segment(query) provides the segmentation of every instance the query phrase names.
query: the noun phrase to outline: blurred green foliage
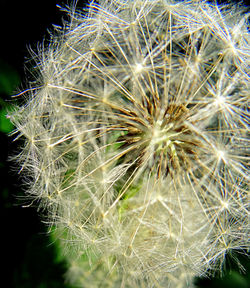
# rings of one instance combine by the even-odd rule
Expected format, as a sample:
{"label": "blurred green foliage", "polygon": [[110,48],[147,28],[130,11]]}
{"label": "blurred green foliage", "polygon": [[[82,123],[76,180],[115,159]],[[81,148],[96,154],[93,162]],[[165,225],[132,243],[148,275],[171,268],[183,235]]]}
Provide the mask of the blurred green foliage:
{"label": "blurred green foliage", "polygon": [[[215,275],[215,277],[210,279],[208,278],[196,278],[195,283],[197,287],[204,288],[246,288],[250,287],[250,265],[249,258],[245,255],[238,253],[234,253],[234,255],[227,255],[226,260],[224,264],[224,268],[223,275]],[[236,263],[240,263],[242,270],[239,269],[239,265]]]}
{"label": "blurred green foliage", "polygon": [[13,279],[13,283],[15,288],[55,288],[73,288],[72,286],[68,286],[64,281],[63,276],[67,268],[66,263],[63,258],[58,256],[59,254],[57,250],[57,247],[45,233],[40,234],[35,234],[30,237],[30,239],[25,248],[24,258],[21,265],[15,270]]}
{"label": "blurred green foliage", "polygon": [[14,89],[16,89],[20,82],[20,78],[17,72],[14,68],[9,65],[4,61],[0,59],[0,92],[1,94],[10,95],[13,93]]}
{"label": "blurred green foliage", "polygon": [[19,84],[20,82],[20,78],[16,70],[0,59],[0,95],[3,95],[0,99],[0,131],[4,133],[8,133],[12,131],[13,130],[13,126],[12,124],[6,116],[11,109],[11,105],[9,101],[4,101],[3,98],[8,98],[13,92]]}

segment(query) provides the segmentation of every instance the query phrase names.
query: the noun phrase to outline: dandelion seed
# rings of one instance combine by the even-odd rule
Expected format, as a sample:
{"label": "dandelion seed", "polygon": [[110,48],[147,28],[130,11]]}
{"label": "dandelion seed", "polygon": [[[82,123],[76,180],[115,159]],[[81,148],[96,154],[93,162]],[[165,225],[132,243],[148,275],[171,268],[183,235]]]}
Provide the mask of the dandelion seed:
{"label": "dandelion seed", "polygon": [[142,64],[138,63],[137,65],[136,63],[135,72],[137,73],[139,73],[144,70],[142,69],[144,68]]}
{"label": "dandelion seed", "polygon": [[225,152],[221,150],[217,150],[219,151],[216,151],[216,154],[219,160],[221,160],[225,161]]}
{"label": "dandelion seed", "polygon": [[219,95],[219,96],[216,97],[215,101],[215,105],[218,106],[223,107],[225,104],[225,98],[224,97]]}
{"label": "dandelion seed", "polygon": [[222,205],[223,209],[228,209],[229,208],[229,204],[227,202],[223,201],[222,200]]}

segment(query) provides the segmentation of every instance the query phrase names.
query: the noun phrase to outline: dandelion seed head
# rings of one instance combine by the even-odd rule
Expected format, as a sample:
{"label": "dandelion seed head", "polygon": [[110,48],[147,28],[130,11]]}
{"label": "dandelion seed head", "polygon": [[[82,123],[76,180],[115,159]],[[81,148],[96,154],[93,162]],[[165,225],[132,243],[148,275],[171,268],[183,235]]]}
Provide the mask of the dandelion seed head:
{"label": "dandelion seed head", "polygon": [[91,2],[85,12],[68,10],[72,20],[56,36],[52,37],[50,47],[41,49],[37,56],[39,73],[37,88],[33,86],[20,94],[26,94],[27,103],[12,114],[10,118],[16,127],[17,138],[23,137],[24,142],[16,159],[21,165],[21,170],[30,177],[27,197],[40,201],[38,206],[48,212],[47,221],[61,242],[71,266],[68,273],[69,281],[82,287],[91,286],[125,287],[187,287],[193,277],[209,274],[209,270],[221,269],[228,251],[248,248],[247,234],[248,228],[248,164],[249,160],[248,139],[249,65],[249,33],[243,7],[220,6],[204,1],[172,1],[166,0],[138,1],[102,0],[99,4]]}

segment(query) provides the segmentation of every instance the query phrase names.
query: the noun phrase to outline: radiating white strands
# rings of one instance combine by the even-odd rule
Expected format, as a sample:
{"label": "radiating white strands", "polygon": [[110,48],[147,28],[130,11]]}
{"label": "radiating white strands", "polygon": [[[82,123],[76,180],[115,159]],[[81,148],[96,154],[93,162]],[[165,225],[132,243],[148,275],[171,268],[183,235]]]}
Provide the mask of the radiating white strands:
{"label": "radiating white strands", "polygon": [[38,68],[40,72],[37,88],[33,86],[23,93],[29,94],[27,103],[10,115],[18,133],[25,141],[18,156],[22,172],[30,178],[28,195],[48,212],[47,222],[61,241],[70,264],[68,275],[69,280],[80,287],[99,287],[100,283],[107,287],[192,287],[192,278],[222,269],[225,255],[231,251],[248,249],[249,222],[248,197],[249,141],[248,137],[249,113],[249,38],[248,16],[243,7],[226,4],[221,6],[203,1],[172,1],[168,0],[134,1],[102,0],[99,4],[91,3],[85,12],[71,12],[71,21],[64,32],[53,38],[49,47],[41,50],[38,56]]}

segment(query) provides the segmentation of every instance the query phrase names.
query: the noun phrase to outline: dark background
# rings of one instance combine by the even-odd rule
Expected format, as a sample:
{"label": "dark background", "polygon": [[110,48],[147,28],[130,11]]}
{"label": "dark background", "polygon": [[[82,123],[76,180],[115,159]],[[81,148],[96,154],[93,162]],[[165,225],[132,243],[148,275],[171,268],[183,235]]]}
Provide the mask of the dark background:
{"label": "dark background", "polygon": [[[46,233],[46,228],[34,207],[22,208],[23,203],[20,199],[24,194],[22,182],[13,165],[7,161],[7,157],[17,151],[17,143],[13,143],[11,137],[7,136],[13,128],[10,122],[5,118],[6,112],[11,106],[11,96],[19,90],[25,88],[24,79],[30,76],[26,72],[24,63],[29,67],[30,63],[29,46],[36,50],[37,43],[49,38],[48,28],[52,30],[52,24],[62,25],[62,17],[67,18],[56,5],[64,5],[72,1],[54,0],[20,0],[10,1],[0,0],[0,85],[0,142],[2,151],[0,155],[0,190],[1,236],[2,240],[1,251],[1,258],[2,287],[11,288],[75,288],[64,283],[63,276],[66,270],[67,264],[60,252],[58,247]],[[212,287],[245,288],[249,287],[249,263],[245,257],[240,257],[248,272],[246,275],[241,275],[231,260],[227,261],[225,273],[223,279],[215,278],[211,280],[198,278],[197,283],[200,287]],[[79,5],[84,5],[84,1],[79,0]]]}

